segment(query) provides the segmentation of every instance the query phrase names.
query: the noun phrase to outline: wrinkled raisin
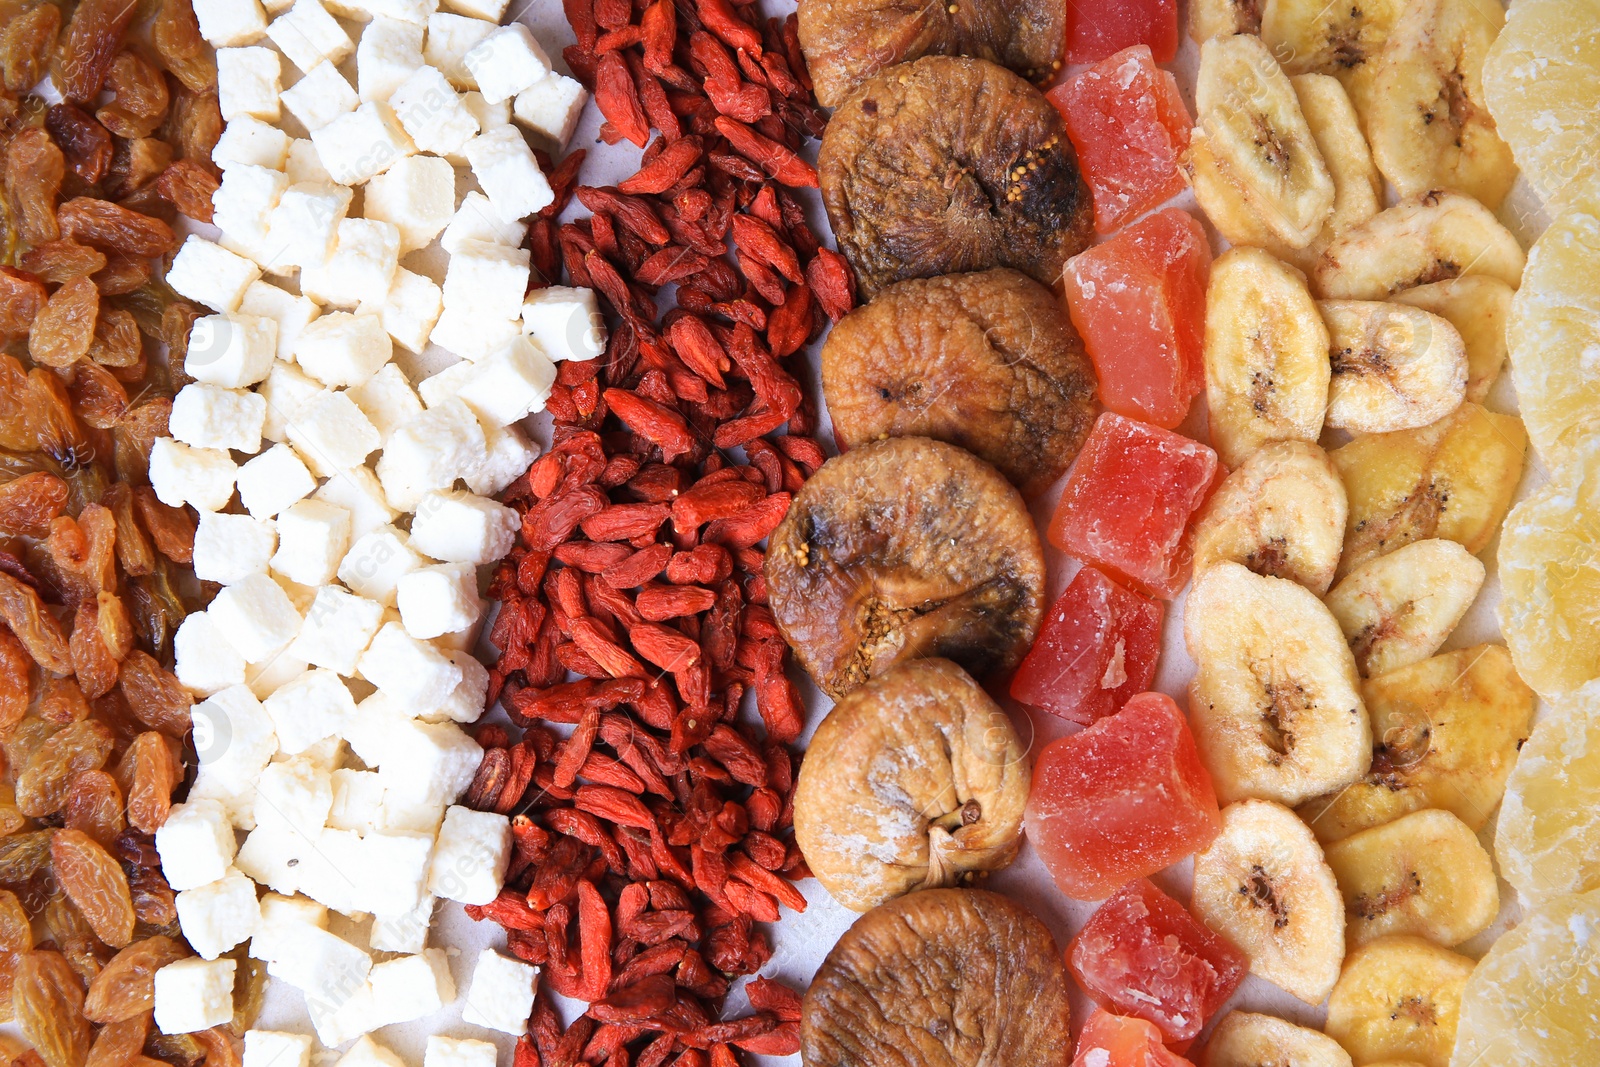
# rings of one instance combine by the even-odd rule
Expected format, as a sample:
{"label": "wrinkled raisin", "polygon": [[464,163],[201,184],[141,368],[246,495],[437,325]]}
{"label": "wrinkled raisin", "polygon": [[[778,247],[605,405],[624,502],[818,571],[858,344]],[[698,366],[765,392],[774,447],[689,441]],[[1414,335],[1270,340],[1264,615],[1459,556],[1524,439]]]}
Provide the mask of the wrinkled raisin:
{"label": "wrinkled raisin", "polygon": [[52,677],[45,680],[41,686],[36,712],[40,718],[57,726],[64,727],[88,719],[91,708],[74,677]]}
{"label": "wrinkled raisin", "polygon": [[186,565],[192,565],[196,523],[186,509],[171,507],[161,502],[149,488],[141,487],[135,491],[135,500],[145,527],[160,553],[175,562]]}
{"label": "wrinkled raisin", "polygon": [[77,518],[61,516],[53,520],[47,547],[68,604],[74,606],[86,601],[92,603],[102,593],[115,591],[117,584],[114,553],[115,519],[109,509],[99,504],[89,504],[82,508]]}
{"label": "wrinkled raisin", "polygon": [[18,833],[26,827],[29,821],[16,806],[14,786],[0,779],[0,837]]}
{"label": "wrinkled raisin", "polygon": [[126,876],[119,862],[100,844],[81,830],[67,828],[57,832],[51,846],[53,870],[59,885],[102,942],[115,948],[124,948],[132,941],[135,919]]}
{"label": "wrinkled raisin", "polygon": [[211,50],[204,41],[190,0],[162,0],[161,7],[151,27],[151,40],[164,65],[189,91],[197,93],[216,87],[216,69]]}
{"label": "wrinkled raisin", "polygon": [[120,50],[126,28],[140,7],[124,0],[85,0],[73,11],[59,55],[57,87],[68,101],[93,102],[100,92],[116,55]]}
{"label": "wrinkled raisin", "polygon": [[71,407],[71,399],[59,377],[42,368],[35,368],[29,372],[26,400],[36,427],[36,447],[70,471],[86,465],[92,460],[94,453]]}
{"label": "wrinkled raisin", "polygon": [[32,689],[31,681],[34,663],[23,646],[7,629],[0,628],[0,734],[8,733],[26,714]]}
{"label": "wrinkled raisin", "polygon": [[[33,322],[47,301],[47,290],[39,279],[14,267],[0,266],[0,346],[27,336]],[[26,420],[19,392],[23,377],[15,360],[8,356],[0,356],[0,431],[0,447],[16,451],[28,451],[34,447],[32,436],[27,430],[8,423],[8,415],[24,424]]]}
{"label": "wrinkled raisin", "polygon": [[81,831],[105,847],[109,847],[126,828],[124,813],[124,798],[113,777],[105,771],[80,772],[70,780],[63,814],[65,827]]}
{"label": "wrinkled raisin", "polygon": [[[174,159],[174,147],[154,136],[132,140],[119,140],[114,150],[112,164],[103,186],[110,195],[126,199],[141,190],[155,190],[151,184]],[[134,207],[131,203],[124,206]]]}
{"label": "wrinkled raisin", "polygon": [[0,839],[0,884],[8,886],[24,886],[48,869],[50,862],[50,841],[55,831],[47,829],[9,835]]}
{"label": "wrinkled raisin", "polygon": [[133,256],[160,256],[176,249],[177,243],[171,227],[161,220],[130,210],[118,204],[86,197],[76,197],[62,204],[56,212],[63,233],[100,248]]}
{"label": "wrinkled raisin", "polygon": [[[0,572],[0,619],[21,642],[35,662],[53,673],[63,675],[71,673],[71,663],[66,638],[54,616],[46,610],[37,592],[8,573]],[[17,767],[17,761],[12,759],[12,767]]]}
{"label": "wrinkled raisin", "polygon": [[129,747],[118,767],[116,776],[128,799],[128,821],[133,828],[145,833],[153,833],[164,824],[170,812],[172,792],[182,779],[182,768],[168,741],[160,733],[146,732],[140,734]]}
{"label": "wrinkled raisin", "polygon": [[113,143],[110,132],[93,116],[72,104],[57,104],[50,107],[46,115],[46,130],[63,153],[68,166],[85,184],[95,184],[105,176],[112,161]]}
{"label": "wrinkled raisin", "polygon": [[158,868],[137,868],[130,877],[130,887],[136,915],[139,921],[147,926],[161,928],[170,927],[177,928],[177,915],[175,905],[175,894]]}
{"label": "wrinkled raisin", "polygon": [[84,1008],[85,1015],[94,1022],[108,1024],[136,1017],[153,1008],[154,974],[160,968],[190,955],[184,946],[170,938],[158,935],[137,942],[121,950],[106,966],[90,986]]}
{"label": "wrinkled raisin", "polygon": [[0,532],[39,537],[47,536],[52,519],[61,514],[68,500],[68,485],[54,474],[44,471],[35,471],[0,486]]}
{"label": "wrinkled raisin", "polygon": [[48,899],[43,910],[43,920],[50,940],[66,959],[86,987],[95,978],[114,954],[103,942],[75,904],[64,894],[57,892]]}
{"label": "wrinkled raisin", "polygon": [[173,1067],[201,1067],[205,1058],[205,1050],[192,1034],[168,1035],[153,1032],[146,1044],[146,1054]]}
{"label": "wrinkled raisin", "polygon": [[167,435],[172,400],[165,398],[156,398],[132,408],[119,421],[113,433],[114,451],[114,465],[119,479],[134,485],[148,485],[148,459],[156,439]]}
{"label": "wrinkled raisin", "polygon": [[60,148],[42,128],[28,127],[18,133],[7,148],[4,171],[5,192],[17,215],[17,228],[23,239],[31,243],[53,240],[60,235],[56,216],[56,200],[65,174],[66,160]]}
{"label": "wrinkled raisin", "polygon": [[112,253],[107,256],[107,265],[92,276],[103,296],[120,296],[135,292],[148,283],[153,275],[151,260],[145,257],[129,256],[118,253]]}
{"label": "wrinkled raisin", "polygon": [[87,1057],[92,1038],[91,1027],[82,1014],[85,993],[79,978],[62,953],[36,950],[22,954],[18,965],[13,993],[13,1007],[20,1029],[49,1067],[82,1067]]}
{"label": "wrinkled raisin", "polygon": [[60,284],[77,277],[91,275],[105,267],[108,258],[101,251],[70,239],[59,239],[35,244],[18,259],[19,266],[50,284]]}
{"label": "wrinkled raisin", "polygon": [[130,312],[121,308],[105,307],[101,311],[95,326],[93,339],[87,354],[92,361],[103,366],[122,368],[136,365],[143,354],[143,341],[136,321]]}
{"label": "wrinkled raisin", "polygon": [[10,891],[0,889],[0,952],[19,953],[31,950],[35,943],[29,918],[18,897]]}
{"label": "wrinkled raisin", "polygon": [[[118,681],[120,666],[113,637],[101,623],[110,619],[103,619],[99,604],[92,600],[79,603],[69,644],[76,676],[86,697],[92,700],[110,692]],[[126,631],[131,635],[131,621]],[[114,594],[103,594],[114,599]]]}
{"label": "wrinkled raisin", "polygon": [[16,784],[19,809],[31,817],[41,817],[59,810],[65,801],[70,780],[75,773],[103,768],[113,751],[114,737],[110,728],[96,720],[85,720],[63,728],[45,740],[18,776]]}
{"label": "wrinkled raisin", "polygon": [[206,314],[205,310],[186,300],[177,300],[168,305],[163,311],[160,331],[162,340],[168,345],[168,367],[174,390],[193,380],[184,369],[189,337],[194,322]]}
{"label": "wrinkled raisin", "polygon": [[158,181],[157,191],[181,213],[200,221],[211,222],[213,217],[213,197],[219,187],[219,182],[211,173],[194,160],[184,159],[171,164],[162,174]]}
{"label": "wrinkled raisin", "polygon": [[90,279],[80,276],[67,281],[51,295],[43,310],[35,320],[29,334],[29,354],[37,363],[50,367],[66,367],[87,356],[90,346],[94,341],[100,306],[99,292]]}
{"label": "wrinkled raisin", "polygon": [[113,61],[106,86],[115,96],[114,103],[100,109],[96,115],[105,126],[118,136],[132,139],[149,136],[158,128],[169,106],[169,93],[161,72],[134,52],[122,51]]}
{"label": "wrinkled raisin", "polygon": [[68,389],[72,399],[74,412],[82,422],[97,429],[109,430],[115,427],[127,410],[128,398],[126,389],[112,374],[97,363],[85,362],[76,365]]}
{"label": "wrinkled raisin", "polygon": [[133,715],[146,726],[178,739],[184,738],[190,728],[192,697],[171,673],[165,670],[154,658],[139,650],[133,650],[124,661],[120,684]]}
{"label": "wrinkled raisin", "polygon": [[148,1011],[124,1020],[103,1026],[96,1035],[86,1063],[83,1067],[130,1067],[130,1062],[140,1055],[150,1030],[151,1016]]}
{"label": "wrinkled raisin", "polygon": [[61,24],[60,8],[45,1],[18,15],[11,16],[6,26],[0,30],[0,82],[11,93],[23,93],[32,89],[45,75]]}
{"label": "wrinkled raisin", "polygon": [[162,135],[177,151],[178,158],[193,160],[203,166],[210,166],[212,152],[224,127],[215,87],[201,91],[190,90],[185,85],[176,93],[172,101]]}
{"label": "wrinkled raisin", "polygon": [[155,566],[154,549],[137,519],[132,489],[121,481],[108,486],[102,498],[102,504],[111,511],[115,521],[115,548],[118,561],[127,575],[136,577],[150,574]]}

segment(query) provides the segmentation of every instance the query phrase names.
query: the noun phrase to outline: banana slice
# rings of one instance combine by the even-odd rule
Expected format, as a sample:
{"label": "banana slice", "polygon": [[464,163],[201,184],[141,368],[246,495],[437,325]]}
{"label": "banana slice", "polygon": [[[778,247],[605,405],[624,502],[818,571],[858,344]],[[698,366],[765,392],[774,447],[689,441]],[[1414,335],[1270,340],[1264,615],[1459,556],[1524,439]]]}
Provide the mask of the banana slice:
{"label": "banana slice", "polygon": [[1196,576],[1223,560],[1240,563],[1256,574],[1293,580],[1320,596],[1328,591],[1342,548],[1346,511],[1344,488],[1322,448],[1306,441],[1280,441],[1266,444],[1250,455],[1213,493],[1195,527],[1193,569]]}
{"label": "banana slice", "polygon": [[1258,576],[1236,562],[1219,561],[1197,576],[1186,606],[1185,641],[1198,670],[1191,688],[1190,716],[1200,750],[1222,803],[1253,796],[1293,804],[1353,783],[1369,770],[1372,739],[1354,661],[1336,620],[1314,594],[1288,579]]}
{"label": "banana slice", "polygon": [[1258,248],[1233,248],[1214,262],[1208,288],[1204,358],[1212,440],[1226,466],[1235,467],[1265,442],[1287,440],[1315,441],[1321,433],[1330,377],[1328,330],[1301,274]]}
{"label": "banana slice", "polygon": [[1331,426],[1356,432],[1374,433],[1417,428],[1434,422],[1453,411],[1464,400],[1467,378],[1466,350],[1460,334],[1447,320],[1416,308],[1376,301],[1323,301],[1319,306],[1329,330],[1332,373],[1326,422]]}
{"label": "banana slice", "polygon": [[1359,3],[1331,3],[1326,0],[1267,0],[1262,19],[1261,36],[1273,54],[1283,58],[1284,65],[1292,74],[1319,73],[1336,76],[1348,90],[1359,111],[1365,112],[1374,66],[1404,5],[1403,0],[1363,0]]}
{"label": "banana slice", "polygon": [[1472,198],[1448,191],[1429,191],[1408,197],[1332,241],[1311,274],[1313,293],[1324,299],[1382,300],[1407,289],[1463,276],[1481,275],[1496,278],[1516,289],[1527,258],[1520,244],[1487,208]]}
{"label": "banana slice", "polygon": [[1417,307],[1446,319],[1454,326],[1464,342],[1468,364],[1466,399],[1482,404],[1503,369],[1508,352],[1508,323],[1515,291],[1501,280],[1480,275],[1470,275],[1401,291],[1391,298],[1396,302]]}
{"label": "banana slice", "polygon": [[1332,212],[1334,197],[1333,181],[1304,116],[1292,83],[1258,36],[1240,34],[1209,39],[1201,47],[1201,60],[1196,89],[1196,106],[1200,123],[1219,166],[1262,225],[1291,247],[1303,248],[1315,238]]}
{"label": "banana slice", "polygon": [[1529,735],[1536,695],[1518,676],[1505,646],[1486,644],[1443,654],[1364,682],[1362,692],[1376,741],[1370,772],[1360,781],[1343,790],[1302,804],[1298,811],[1323,843],[1340,841],[1357,832],[1389,822],[1414,811],[1436,808],[1450,811],[1475,832],[1483,828],[1500,802],[1520,748]]}
{"label": "banana slice", "polygon": [[1448,187],[1472,196],[1491,209],[1498,208],[1515,181],[1518,172],[1509,146],[1502,140],[1484,98],[1483,68],[1491,46],[1505,22],[1504,8],[1497,0],[1410,0],[1393,28],[1373,68],[1371,97],[1364,112],[1365,126],[1377,166],[1403,197]]}
{"label": "banana slice", "polygon": [[1269,801],[1246,800],[1223,809],[1220,835],[1194,857],[1192,905],[1197,914],[1212,929],[1232,940],[1251,960],[1251,972],[1310,1004],[1320,1004],[1336,983],[1344,953],[1345,908],[1334,875],[1312,833],[1291,810]]}
{"label": "banana slice", "polygon": [[1527,436],[1520,420],[1466,401],[1439,422],[1418,429],[1360,436],[1328,454],[1346,487],[1349,507],[1344,551],[1340,563],[1340,577],[1371,559],[1417,540],[1439,537],[1457,541],[1475,554],[1488,545],[1511,503],[1522,472]]}
{"label": "banana slice", "polygon": [[1474,961],[1416,936],[1390,935],[1365,944],[1350,954],[1329,999],[1325,1032],[1340,1043],[1358,1064],[1389,1058],[1412,1060],[1426,1067],[1448,1067],[1460,1013],[1462,991],[1474,967]]}
{"label": "banana slice", "polygon": [[1391,823],[1366,830],[1326,847],[1326,856],[1345,900],[1347,942],[1354,947],[1389,934],[1414,934],[1449,948],[1485,930],[1493,921],[1499,909],[1498,887],[1492,862],[1472,829],[1448,811],[1432,809],[1411,813]]}
{"label": "banana slice", "polygon": [[1374,677],[1427,659],[1443,644],[1477,596],[1487,575],[1483,563],[1456,542],[1434,538],[1411,543],[1370,561],[1348,574],[1324,600],[1343,630],[1363,677]]}
{"label": "banana slice", "polygon": [[1273,1016],[1236,1010],[1231,1012],[1218,1023],[1207,1046],[1200,1067],[1351,1067],[1351,1059],[1339,1044],[1320,1032],[1293,1024]]}
{"label": "banana slice", "polygon": [[1262,0],[1190,0],[1188,30],[1190,37],[1199,45],[1213,37],[1259,33],[1262,19]]}

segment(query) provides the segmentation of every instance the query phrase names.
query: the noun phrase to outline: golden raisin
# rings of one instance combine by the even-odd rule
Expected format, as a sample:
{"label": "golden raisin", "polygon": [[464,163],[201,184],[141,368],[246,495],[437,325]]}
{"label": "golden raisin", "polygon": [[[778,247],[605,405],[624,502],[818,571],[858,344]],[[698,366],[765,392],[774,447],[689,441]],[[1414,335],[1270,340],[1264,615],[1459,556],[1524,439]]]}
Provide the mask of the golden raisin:
{"label": "golden raisin", "polygon": [[36,471],[0,485],[0,532],[43,538],[48,534],[51,522],[63,511],[68,499],[68,486],[62,479],[47,471]]}
{"label": "golden raisin", "polygon": [[77,518],[62,514],[53,520],[47,542],[50,558],[56,570],[68,603],[75,606],[86,601],[92,603],[100,593],[115,590],[117,583],[114,548],[116,525],[114,515],[102,504],[89,504],[82,508]]}
{"label": "golden raisin", "polygon": [[162,0],[160,9],[151,26],[151,40],[163,64],[189,92],[199,93],[216,87],[216,69],[211,50],[201,35],[191,0]]}
{"label": "golden raisin", "polygon": [[[0,266],[0,346],[27,336],[33,322],[47,301],[47,291],[39,279],[14,267]],[[0,356],[0,438],[0,447],[17,451],[28,451],[34,447],[31,434],[6,424],[6,412],[21,412],[19,388],[22,380],[21,368],[10,356]]]}
{"label": "golden raisin", "polygon": [[109,726],[91,719],[68,725],[49,736],[21,769],[16,781],[18,808],[28,816],[38,818],[54,813],[64,805],[71,777],[81,772],[102,769],[112,754],[115,739]]}
{"label": "golden raisin", "polygon": [[175,391],[193,380],[184,369],[190,333],[195,321],[206,314],[205,310],[186,300],[177,300],[168,305],[163,312],[161,327],[161,337],[168,347],[168,359],[169,373]]}
{"label": "golden raisin", "polygon": [[100,308],[99,292],[90,279],[79,276],[66,282],[51,295],[43,310],[34,321],[29,336],[29,353],[36,363],[49,367],[66,367],[86,356],[93,341]]}
{"label": "golden raisin", "polygon": [[161,502],[148,487],[141,487],[135,491],[135,500],[144,523],[160,553],[175,562],[186,565],[192,564],[196,522],[187,509],[171,507]]}
{"label": "golden raisin", "polygon": [[175,158],[173,146],[155,137],[147,137],[134,140],[119,140],[114,150],[112,163],[103,187],[109,195],[128,201],[124,206],[137,210],[131,198],[141,190],[147,190],[154,196],[154,190],[151,184]]}
{"label": "golden raisin", "polygon": [[161,220],[137,212],[111,202],[80,196],[67,201],[57,209],[57,217],[63,233],[100,248],[130,255],[151,257],[163,255],[176,249],[177,242],[171,227]]}
{"label": "golden raisin", "polygon": [[32,89],[45,75],[61,24],[60,8],[45,1],[18,15],[12,16],[0,32],[0,82],[11,93],[24,93]]}
{"label": "golden raisin", "polygon": [[139,5],[122,0],[83,0],[75,9],[68,24],[65,37],[58,54],[56,73],[57,88],[68,101],[93,102],[99,94],[115,57],[120,50],[127,26],[139,9]]}
{"label": "golden raisin", "polygon": [[177,918],[175,903],[175,894],[159,870],[150,868],[137,868],[130,877],[130,890],[139,922],[151,927],[172,927],[176,930]]}
{"label": "golden raisin", "polygon": [[96,977],[114,954],[104,943],[73,902],[58,891],[48,899],[44,906],[42,917],[50,940],[63,955],[86,987]]}
{"label": "golden raisin", "polygon": [[158,191],[182,214],[203,222],[211,222],[213,217],[213,197],[220,185],[218,179],[193,159],[184,159],[171,164],[158,179]]}
{"label": "golden raisin", "polygon": [[15,953],[30,951],[35,943],[30,920],[19,898],[9,890],[0,890],[0,952]]}
{"label": "golden raisin", "polygon": [[156,439],[167,435],[171,404],[170,398],[160,397],[145,402],[129,410],[118,423],[113,433],[115,470],[119,479],[134,485],[148,485],[148,459]]}
{"label": "golden raisin", "polygon": [[92,461],[94,453],[71,407],[71,399],[62,380],[50,371],[37,367],[29,372],[26,402],[30,408],[30,417],[35,423],[36,449],[44,452],[70,472],[76,470]]}
{"label": "golden raisin", "polygon": [[33,661],[22,644],[8,629],[0,628],[0,736],[7,734],[26,714],[32,689]]}
{"label": "golden raisin", "polygon": [[0,618],[28,651],[32,659],[46,670],[62,675],[72,673],[71,661],[66,638],[54,616],[46,610],[36,591],[10,574],[0,571]]}
{"label": "golden raisin", "polygon": [[109,370],[94,362],[82,362],[74,366],[73,379],[68,388],[75,413],[83,423],[100,430],[112,430],[127,410],[128,398],[126,389]]}
{"label": "golden raisin", "polygon": [[239,1038],[232,1036],[222,1026],[197,1033],[193,1035],[206,1051],[205,1067],[242,1067],[242,1050]]}
{"label": "golden raisin", "polygon": [[164,936],[157,935],[137,942],[121,950],[106,966],[90,986],[84,1008],[86,1017],[95,1023],[110,1024],[137,1017],[153,1008],[154,974],[160,968],[191,955],[182,944]]}
{"label": "golden raisin", "polygon": [[129,747],[118,767],[116,776],[128,799],[128,821],[132,827],[144,833],[154,833],[164,824],[170,812],[172,792],[182,779],[182,768],[168,741],[157,732],[146,732],[140,734]]}
{"label": "golden raisin", "polygon": [[134,366],[143,355],[143,341],[136,321],[130,311],[115,307],[104,307],[98,317],[88,355],[91,360],[103,366],[118,368]]}
{"label": "golden raisin", "polygon": [[224,127],[215,87],[202,91],[195,91],[181,86],[173,99],[162,134],[163,138],[174,145],[178,158],[193,160],[203,166],[211,167],[211,155]]}
{"label": "golden raisin", "polygon": [[125,573],[130,576],[148,575],[154,568],[154,549],[136,517],[132,488],[120,481],[108,486],[100,502],[111,511],[115,521],[115,548],[118,561]]}
{"label": "golden raisin", "polygon": [[112,639],[102,631],[100,607],[93,599],[79,604],[77,609],[69,645],[77,679],[86,697],[92,700],[109,692],[117,683],[120,671],[120,663],[112,646]]}
{"label": "golden raisin", "polygon": [[151,124],[145,132],[137,135],[118,133],[119,137],[148,136],[159,124],[170,104],[169,92],[163,75],[156,67],[135,52],[126,50],[117,55],[112,64],[106,87],[114,94],[116,107],[139,120]]}
{"label": "golden raisin", "polygon": [[56,202],[65,173],[66,160],[61,150],[44,129],[30,126],[20,131],[7,146],[3,182],[7,197],[16,213],[17,227],[22,239],[32,244],[52,240],[59,236],[59,227],[55,216]]}
{"label": "golden raisin", "polygon": [[111,134],[93,115],[71,104],[55,104],[47,110],[45,127],[51,137],[63,153],[68,167],[86,184],[97,184],[106,174],[112,161],[113,145]]}
{"label": "golden raisin", "polygon": [[120,863],[101,845],[81,830],[61,829],[53,838],[51,848],[53,869],[59,885],[102,942],[115,948],[124,948],[132,941],[135,919],[126,876]]}
{"label": "golden raisin", "polygon": [[65,827],[81,831],[108,849],[126,827],[124,815],[124,798],[113,777],[104,771],[95,770],[80,773],[71,778],[63,814]]}
{"label": "golden raisin", "polygon": [[85,993],[79,978],[62,953],[36,950],[22,954],[18,965],[13,993],[13,1009],[23,1036],[32,1043],[47,1067],[82,1067],[87,1057],[92,1038],[91,1027],[82,1014]]}
{"label": "golden raisin", "polygon": [[105,267],[107,262],[105,254],[96,249],[69,239],[58,239],[35,244],[19,257],[19,266],[49,284],[60,284],[77,277],[91,275]]}
{"label": "golden raisin", "polygon": [[148,283],[153,274],[150,258],[112,253],[107,256],[107,265],[92,276],[103,296],[121,296],[134,292]]}
{"label": "golden raisin", "polygon": [[[192,1034],[172,1035],[164,1035],[157,1033],[151,1035],[146,1045],[146,1055],[173,1067],[201,1067],[205,1057],[205,1051]],[[147,1064],[136,1064],[131,1067],[151,1067]]]}
{"label": "golden raisin", "polygon": [[145,726],[181,740],[190,730],[193,698],[183,686],[151,656],[137,649],[129,653],[123,664],[120,685],[132,713]]}
{"label": "golden raisin", "polygon": [[151,1013],[145,1012],[128,1019],[103,1026],[97,1033],[86,1063],[83,1067],[135,1067],[133,1060],[145,1058],[140,1055],[150,1029]]}
{"label": "golden raisin", "polygon": [[90,707],[75,678],[50,676],[43,682],[35,712],[47,722],[64,727],[87,719],[90,714]]}

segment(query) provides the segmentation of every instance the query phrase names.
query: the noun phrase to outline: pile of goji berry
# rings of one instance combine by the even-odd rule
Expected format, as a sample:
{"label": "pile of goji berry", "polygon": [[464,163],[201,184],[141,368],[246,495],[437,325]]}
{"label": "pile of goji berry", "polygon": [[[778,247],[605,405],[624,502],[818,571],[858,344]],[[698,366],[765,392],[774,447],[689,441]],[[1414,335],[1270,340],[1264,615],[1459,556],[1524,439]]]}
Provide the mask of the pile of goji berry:
{"label": "pile of goji berry", "polygon": [[[761,20],[752,6],[712,0],[677,7],[672,0],[563,0],[578,43],[565,51],[569,67],[596,93],[606,141],[646,144],[638,173],[610,188],[577,186],[581,151],[548,169],[558,198],[529,231],[538,283],[594,287],[603,297],[611,329],[603,358],[562,364],[548,407],[554,422],[552,448],[502,496],[523,518],[516,549],[496,570],[489,594],[501,604],[489,638],[500,653],[490,688],[523,736],[494,724],[476,732],[487,753],[466,804],[513,815],[514,858],[500,899],[468,913],[506,927],[510,952],[543,966],[545,988],[590,1006],[564,1033],[550,1001],[540,997],[515,1066],[736,1067],[735,1049],[780,1055],[799,1051],[799,994],[759,977],[745,984],[754,1014],[718,1020],[732,978],[756,973],[773,955],[763,924],[806,905],[792,881],[810,876],[792,835],[792,802],[804,708],[786,672],[788,651],[767,608],[761,542],[779,523],[803,481],[823,463],[815,405],[794,371],[798,352],[853,306],[854,281],[842,256],[821,247],[792,188],[816,185],[816,172],[795,150],[823,127],[799,49],[795,18]],[[591,215],[566,225],[556,220],[575,196]],[[739,719],[750,693],[762,726]],[[563,739],[548,724],[572,726]]]}

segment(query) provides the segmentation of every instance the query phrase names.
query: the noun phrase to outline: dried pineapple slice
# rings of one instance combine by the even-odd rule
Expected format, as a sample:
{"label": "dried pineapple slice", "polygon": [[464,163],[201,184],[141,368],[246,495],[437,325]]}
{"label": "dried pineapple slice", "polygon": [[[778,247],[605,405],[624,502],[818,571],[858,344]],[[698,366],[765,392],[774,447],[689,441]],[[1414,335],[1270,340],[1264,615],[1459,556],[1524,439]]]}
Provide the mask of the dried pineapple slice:
{"label": "dried pineapple slice", "polygon": [[1475,965],[1472,960],[1413,935],[1390,935],[1365,944],[1347,956],[1341,975],[1329,998],[1325,1032],[1339,1042],[1359,1065],[1386,1058],[1412,1059],[1426,1067],[1448,1067],[1461,1012],[1461,993]]}
{"label": "dried pineapple slice", "polygon": [[1445,653],[1367,681],[1361,686],[1376,744],[1370,771],[1363,779],[1344,790],[1302,804],[1298,810],[1324,844],[1339,841],[1361,830],[1378,826],[1417,810],[1436,808],[1451,811],[1474,831],[1482,830],[1500,802],[1508,775],[1528,734],[1535,706],[1535,693],[1519,678],[1504,646],[1487,644]]}
{"label": "dried pineapple slice", "polygon": [[1457,329],[1466,347],[1468,370],[1466,399],[1482,404],[1500,374],[1507,356],[1507,330],[1515,291],[1501,280],[1480,275],[1469,275],[1401,291],[1392,297],[1394,301],[1423,309],[1447,320]]}
{"label": "dried pineapple slice", "polygon": [[1504,874],[1529,906],[1540,906],[1562,894],[1600,889],[1600,759],[1600,687],[1591,686],[1559,702],[1536,724],[1509,779],[1497,829],[1495,847]]}

